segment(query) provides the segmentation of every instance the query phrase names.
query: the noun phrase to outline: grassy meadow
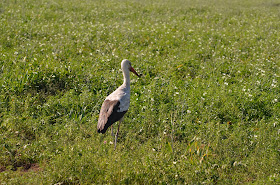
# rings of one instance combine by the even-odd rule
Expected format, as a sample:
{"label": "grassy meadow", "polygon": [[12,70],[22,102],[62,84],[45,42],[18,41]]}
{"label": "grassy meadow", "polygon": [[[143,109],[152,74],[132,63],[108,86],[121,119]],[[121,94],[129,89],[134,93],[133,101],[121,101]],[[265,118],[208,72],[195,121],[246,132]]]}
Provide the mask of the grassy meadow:
{"label": "grassy meadow", "polygon": [[[280,0],[153,0],[23,0],[0,0],[0,184],[195,184],[280,184]],[[116,150],[114,150],[113,139],[109,132],[102,136],[96,132],[99,111],[104,98],[121,84],[123,79],[119,63],[124,59],[129,59],[137,72],[143,74],[140,79],[131,73],[131,101],[129,110],[121,126]]]}

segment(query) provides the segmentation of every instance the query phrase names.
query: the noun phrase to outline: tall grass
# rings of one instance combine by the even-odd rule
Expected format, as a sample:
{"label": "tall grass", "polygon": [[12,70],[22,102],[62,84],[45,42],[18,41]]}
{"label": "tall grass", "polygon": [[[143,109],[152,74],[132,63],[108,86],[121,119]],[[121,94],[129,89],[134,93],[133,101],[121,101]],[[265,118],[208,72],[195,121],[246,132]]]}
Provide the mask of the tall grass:
{"label": "tall grass", "polygon": [[[40,1],[5,0],[0,2],[0,164],[0,184],[215,184],[239,184],[243,183],[270,184],[280,183],[280,143],[279,139],[280,129],[279,119],[280,105],[279,101],[280,47],[279,2],[258,0],[250,1],[184,1],[180,0],[132,1],[121,0],[115,1],[64,0]],[[120,129],[118,144],[115,151],[112,143],[113,139],[109,133],[104,136],[98,135],[96,131],[99,110],[104,98],[122,83],[122,74],[120,70],[120,61],[125,58],[129,59],[137,71],[144,75],[140,78],[131,75],[132,82],[131,103],[130,108]]]}

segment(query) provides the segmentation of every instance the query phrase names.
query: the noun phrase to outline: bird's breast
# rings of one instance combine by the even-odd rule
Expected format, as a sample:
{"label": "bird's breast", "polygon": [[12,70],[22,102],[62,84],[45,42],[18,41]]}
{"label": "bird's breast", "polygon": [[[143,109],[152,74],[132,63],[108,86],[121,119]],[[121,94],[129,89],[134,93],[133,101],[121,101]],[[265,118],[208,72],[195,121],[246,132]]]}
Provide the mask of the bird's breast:
{"label": "bird's breast", "polygon": [[120,103],[118,111],[119,112],[127,111],[129,107],[130,103],[130,94],[126,94],[126,96],[123,96],[120,100],[119,99]]}

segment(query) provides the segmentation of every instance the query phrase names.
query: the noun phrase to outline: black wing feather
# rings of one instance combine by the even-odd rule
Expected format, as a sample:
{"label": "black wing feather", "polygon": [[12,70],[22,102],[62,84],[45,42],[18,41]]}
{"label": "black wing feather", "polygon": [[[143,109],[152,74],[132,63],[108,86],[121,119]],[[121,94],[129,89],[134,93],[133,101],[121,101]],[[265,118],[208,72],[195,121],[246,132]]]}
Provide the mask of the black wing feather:
{"label": "black wing feather", "polygon": [[121,101],[116,100],[105,100],[102,105],[101,108],[99,116],[97,128],[98,132],[104,134],[109,127],[115,122],[119,121],[124,115],[127,111],[119,112],[118,113],[120,102]]}

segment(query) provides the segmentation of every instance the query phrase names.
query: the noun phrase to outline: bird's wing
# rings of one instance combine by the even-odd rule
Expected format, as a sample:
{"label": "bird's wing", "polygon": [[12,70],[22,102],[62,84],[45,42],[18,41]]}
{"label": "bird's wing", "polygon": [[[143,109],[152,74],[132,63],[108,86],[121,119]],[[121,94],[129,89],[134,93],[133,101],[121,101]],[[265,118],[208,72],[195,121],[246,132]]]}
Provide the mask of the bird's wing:
{"label": "bird's wing", "polygon": [[99,116],[97,128],[99,133],[105,133],[108,128],[115,122],[121,119],[127,111],[118,112],[119,109],[120,101],[116,100],[105,100],[102,105],[101,108]]}

